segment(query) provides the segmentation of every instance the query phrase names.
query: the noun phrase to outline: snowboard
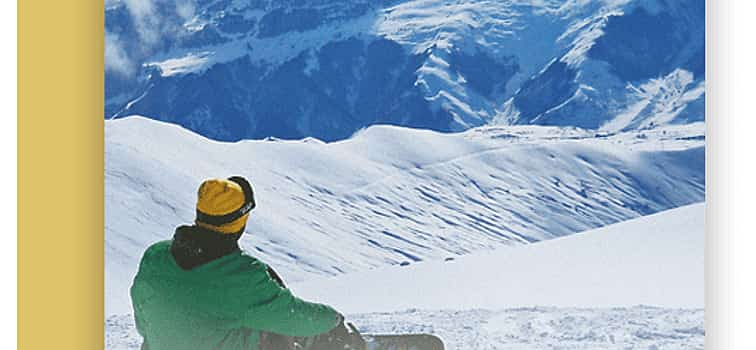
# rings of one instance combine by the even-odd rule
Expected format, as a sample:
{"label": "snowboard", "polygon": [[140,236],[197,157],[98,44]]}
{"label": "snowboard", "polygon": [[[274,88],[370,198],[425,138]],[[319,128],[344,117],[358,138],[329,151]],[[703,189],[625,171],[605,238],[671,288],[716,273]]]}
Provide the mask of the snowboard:
{"label": "snowboard", "polygon": [[398,334],[394,335],[390,334],[361,334],[367,345],[367,350],[444,350],[444,345],[442,340],[436,336],[428,334]]}

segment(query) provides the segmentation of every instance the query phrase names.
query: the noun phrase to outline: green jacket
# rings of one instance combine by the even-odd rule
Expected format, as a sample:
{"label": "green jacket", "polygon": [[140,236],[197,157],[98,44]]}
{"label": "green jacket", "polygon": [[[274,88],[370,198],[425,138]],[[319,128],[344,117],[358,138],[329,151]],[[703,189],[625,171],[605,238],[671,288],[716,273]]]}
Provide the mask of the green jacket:
{"label": "green jacket", "polygon": [[296,297],[287,289],[280,286],[267,272],[268,268],[264,263],[238,250],[189,270],[184,270],[178,266],[170,251],[171,241],[163,241],[150,246],[143,256],[131,290],[137,330],[144,339],[146,348],[150,350],[203,349],[223,350],[228,349],[258,349],[261,331],[290,336],[307,337],[328,332],[340,322],[340,315],[333,309],[325,305],[307,302]]}

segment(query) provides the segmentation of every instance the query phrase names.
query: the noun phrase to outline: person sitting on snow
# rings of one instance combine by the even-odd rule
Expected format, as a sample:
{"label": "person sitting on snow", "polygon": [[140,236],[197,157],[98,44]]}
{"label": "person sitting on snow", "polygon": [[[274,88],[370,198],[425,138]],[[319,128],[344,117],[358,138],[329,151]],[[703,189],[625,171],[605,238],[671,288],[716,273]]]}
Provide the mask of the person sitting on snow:
{"label": "person sitting on snow", "polygon": [[177,227],[173,239],[152,244],[144,253],[131,288],[131,295],[137,331],[144,339],[142,349],[159,350],[192,349],[271,349],[275,350],[332,348],[335,344],[340,349],[359,349],[365,346],[354,327],[350,332],[344,325],[342,315],[329,306],[305,301],[294,296],[270,267],[240,249],[238,241],[244,232],[250,212],[256,205],[251,184],[241,176],[227,179],[212,179],[204,181],[198,189],[195,225]]}

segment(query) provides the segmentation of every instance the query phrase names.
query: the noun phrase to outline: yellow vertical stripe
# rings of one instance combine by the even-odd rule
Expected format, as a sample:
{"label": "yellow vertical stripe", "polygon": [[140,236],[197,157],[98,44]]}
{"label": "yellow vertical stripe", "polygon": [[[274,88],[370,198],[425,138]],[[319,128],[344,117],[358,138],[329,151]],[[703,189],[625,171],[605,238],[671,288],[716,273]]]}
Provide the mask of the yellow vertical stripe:
{"label": "yellow vertical stripe", "polygon": [[103,342],[103,46],[104,16],[103,0],[52,1],[20,0],[18,4],[18,280],[18,331],[19,349],[103,349]]}

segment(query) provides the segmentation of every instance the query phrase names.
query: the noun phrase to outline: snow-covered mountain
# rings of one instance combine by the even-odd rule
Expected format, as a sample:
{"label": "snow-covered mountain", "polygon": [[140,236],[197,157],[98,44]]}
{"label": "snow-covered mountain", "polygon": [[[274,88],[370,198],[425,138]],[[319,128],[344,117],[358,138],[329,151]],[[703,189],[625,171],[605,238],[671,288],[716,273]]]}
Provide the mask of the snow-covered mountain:
{"label": "snow-covered mountain", "polygon": [[142,251],[153,242],[171,238],[175,226],[193,221],[196,189],[202,179],[240,174],[251,178],[260,207],[253,212],[242,246],[277,268],[293,282],[319,275],[335,275],[384,266],[447,258],[509,245],[519,245],[554,238],[704,200],[704,123],[696,123],[614,134],[571,128],[535,126],[490,126],[471,129],[461,133],[444,133],[390,126],[373,126],[346,140],[327,144],[311,138],[296,141],[264,140],[229,143],[210,140],[178,126],[138,117],[106,121],[106,229],[106,257],[107,310],[118,313],[129,307],[127,291]]}
{"label": "snow-covered mountain", "polygon": [[[347,318],[366,333],[398,333],[425,332],[440,335],[448,350],[541,349],[704,349],[704,204],[695,204],[570,236],[530,245],[508,247],[458,258],[452,261],[425,262],[406,266],[394,266],[330,278],[318,278],[290,286],[295,293],[309,299],[328,303],[347,314]],[[141,338],[135,331],[132,317],[126,313],[108,317],[106,323],[106,348],[110,350],[139,349]]]}
{"label": "snow-covered mountain", "polygon": [[258,139],[270,136],[291,139],[314,137],[327,141],[344,139],[368,125],[389,124],[444,131],[457,131],[488,124],[530,124],[575,126],[612,132],[704,120],[704,1],[644,0],[495,1],[487,0],[323,0],[313,1],[229,0],[108,0],[106,14],[106,118],[137,114],[172,122],[216,140]]}

